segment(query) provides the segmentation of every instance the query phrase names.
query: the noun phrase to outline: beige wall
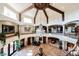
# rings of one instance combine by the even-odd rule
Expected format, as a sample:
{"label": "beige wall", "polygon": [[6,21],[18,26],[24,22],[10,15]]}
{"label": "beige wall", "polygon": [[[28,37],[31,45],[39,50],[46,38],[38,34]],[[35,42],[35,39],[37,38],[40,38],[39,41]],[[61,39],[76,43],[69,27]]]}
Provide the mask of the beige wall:
{"label": "beige wall", "polygon": [[[24,25],[21,25],[19,29],[20,29],[20,33],[32,33],[32,30],[35,28],[32,26],[26,25],[28,26]],[[31,27],[30,31],[25,31],[25,27]]]}

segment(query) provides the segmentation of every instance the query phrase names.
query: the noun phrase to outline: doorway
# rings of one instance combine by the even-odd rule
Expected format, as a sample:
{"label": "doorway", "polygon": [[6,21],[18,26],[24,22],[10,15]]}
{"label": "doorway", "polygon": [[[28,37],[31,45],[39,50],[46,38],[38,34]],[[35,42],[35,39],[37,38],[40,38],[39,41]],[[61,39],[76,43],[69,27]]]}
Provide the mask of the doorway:
{"label": "doorway", "polygon": [[43,40],[44,45],[46,42],[46,37],[44,35]]}
{"label": "doorway", "polygon": [[21,49],[22,48],[24,47],[24,39],[21,39],[20,42]]}
{"label": "doorway", "polygon": [[27,40],[27,45],[31,45],[31,37],[28,37]]}

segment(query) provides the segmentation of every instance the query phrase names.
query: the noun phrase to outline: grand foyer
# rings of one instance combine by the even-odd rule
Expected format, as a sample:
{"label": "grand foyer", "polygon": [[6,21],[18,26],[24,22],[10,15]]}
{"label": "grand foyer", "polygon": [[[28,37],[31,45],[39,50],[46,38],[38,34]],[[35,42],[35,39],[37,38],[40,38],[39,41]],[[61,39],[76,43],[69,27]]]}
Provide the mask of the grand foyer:
{"label": "grand foyer", "polygon": [[79,39],[78,41],[79,37],[78,38],[79,34],[79,13],[78,15],[79,9],[79,4],[75,3],[77,4],[67,3],[68,4],[62,3],[63,4],[59,3],[28,3],[4,3],[0,4],[0,55],[3,56],[79,56]]}

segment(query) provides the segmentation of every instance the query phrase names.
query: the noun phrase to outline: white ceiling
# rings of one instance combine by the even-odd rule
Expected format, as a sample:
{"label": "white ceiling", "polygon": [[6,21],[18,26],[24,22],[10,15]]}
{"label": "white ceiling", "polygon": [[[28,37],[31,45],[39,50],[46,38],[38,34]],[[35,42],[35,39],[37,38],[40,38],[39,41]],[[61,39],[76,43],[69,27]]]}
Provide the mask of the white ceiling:
{"label": "white ceiling", "polygon": [[[50,3],[50,5],[55,7],[58,8],[58,9],[63,11],[66,12],[70,10],[73,10],[79,8],[79,4],[77,3]],[[8,3],[8,5],[9,5],[13,8],[18,12],[20,12],[32,5],[32,3]],[[61,15],[58,13],[52,10],[47,8],[46,11],[48,15],[49,19],[55,19],[60,17]],[[22,14],[30,17],[33,19],[35,15],[36,11],[36,9],[34,8],[32,9],[27,11]],[[36,19],[46,19],[44,14],[41,10],[40,12],[39,10],[38,15]],[[40,15],[41,15],[41,16],[40,17]]]}
{"label": "white ceiling", "polygon": [[33,4],[29,3],[8,3],[8,5],[9,5],[13,8],[18,12],[20,12],[27,8],[31,5]]}
{"label": "white ceiling", "polygon": [[[51,3],[49,4],[61,10],[66,12],[66,11],[77,8],[79,7],[79,3]],[[8,3],[9,5],[17,11],[20,12],[32,5],[32,3]]]}
{"label": "white ceiling", "polygon": [[48,8],[47,7],[46,11],[49,18],[49,19],[53,19],[60,18],[62,15],[57,12],[54,11]]}
{"label": "white ceiling", "polygon": [[23,15],[27,15],[33,18],[34,18],[36,11],[36,10],[37,9],[34,8],[30,9],[30,10],[23,13]]}
{"label": "white ceiling", "polygon": [[57,3],[53,4],[51,3],[50,5],[55,7],[65,12],[67,12],[67,11],[79,8],[79,3]]}

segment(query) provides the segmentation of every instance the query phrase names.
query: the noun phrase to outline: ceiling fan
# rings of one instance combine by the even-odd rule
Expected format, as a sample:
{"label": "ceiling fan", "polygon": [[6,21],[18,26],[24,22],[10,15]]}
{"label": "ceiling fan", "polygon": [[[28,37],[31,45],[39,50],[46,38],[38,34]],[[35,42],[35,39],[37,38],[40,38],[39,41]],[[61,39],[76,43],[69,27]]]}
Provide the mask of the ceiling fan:
{"label": "ceiling fan", "polygon": [[48,23],[48,16],[45,9],[48,8],[61,14],[62,16],[62,20],[64,20],[64,12],[52,6],[48,3],[33,3],[32,5],[21,12],[20,15],[21,17],[21,14],[27,11],[28,11],[33,8],[36,8],[37,10],[34,17],[34,25],[35,23],[36,17],[38,13],[39,10],[42,10],[43,11],[45,15],[47,20],[47,25]]}

